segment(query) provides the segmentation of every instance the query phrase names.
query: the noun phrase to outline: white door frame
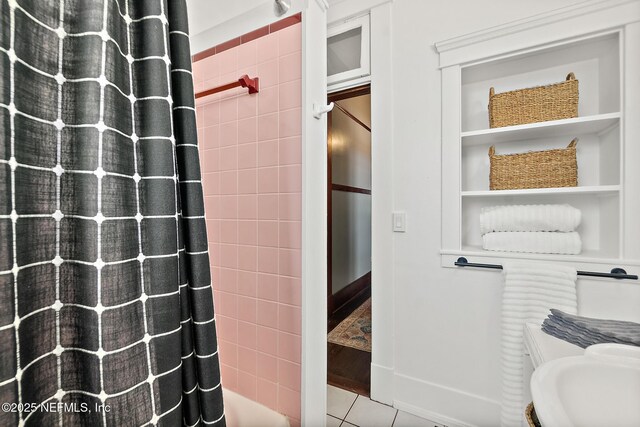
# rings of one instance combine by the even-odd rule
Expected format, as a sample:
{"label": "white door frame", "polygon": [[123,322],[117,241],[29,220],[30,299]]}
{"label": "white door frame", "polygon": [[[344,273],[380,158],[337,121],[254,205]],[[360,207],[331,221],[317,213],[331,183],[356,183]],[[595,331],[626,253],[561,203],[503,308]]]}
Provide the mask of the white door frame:
{"label": "white door frame", "polygon": [[395,349],[393,336],[395,331],[394,264],[394,235],[392,229],[392,212],[394,208],[393,187],[393,98],[391,26],[392,2],[381,3],[377,0],[378,5],[370,9],[371,49],[371,104],[372,156],[372,352],[371,375],[371,399],[391,405],[394,403],[394,365]]}
{"label": "white door frame", "polygon": [[[303,138],[303,270],[302,389],[303,425],[323,425],[326,417],[327,344],[326,340],[327,250],[327,132],[326,116],[321,120],[312,119],[312,104],[326,102],[326,39],[321,52],[310,48],[318,46],[316,38],[320,36],[315,30],[314,11],[309,16],[303,15],[303,33],[310,39],[303,39]],[[371,79],[372,165],[372,337],[371,398],[387,404],[394,404],[394,355],[393,336],[394,332],[393,237],[391,215],[393,208],[393,180],[392,167],[393,145],[393,101],[391,55],[391,22],[392,2],[388,0],[369,0],[365,1],[338,3],[335,9],[329,9],[329,24],[369,11],[371,20]],[[324,60],[320,69],[324,76],[324,95],[314,86],[320,79],[313,69],[321,55]],[[314,7],[311,0],[308,11]],[[326,37],[326,28],[321,37]]]}
{"label": "white door frame", "polygon": [[321,115],[319,119],[314,117],[314,105],[322,106],[326,105],[326,35],[327,21],[326,16],[328,5],[325,0],[307,0],[308,3],[303,11],[302,28],[302,175],[302,342],[301,391],[302,407],[301,422],[303,426],[323,426],[326,421],[326,389],[327,367],[326,341],[327,329],[326,315],[327,311],[327,161],[327,114]]}

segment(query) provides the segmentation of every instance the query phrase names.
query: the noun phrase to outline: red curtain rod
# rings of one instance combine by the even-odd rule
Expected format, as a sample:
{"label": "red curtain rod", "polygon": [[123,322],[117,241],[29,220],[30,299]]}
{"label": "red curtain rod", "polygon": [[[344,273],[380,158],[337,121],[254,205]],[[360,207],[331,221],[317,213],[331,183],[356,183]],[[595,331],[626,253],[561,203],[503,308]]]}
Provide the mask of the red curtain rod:
{"label": "red curtain rod", "polygon": [[259,93],[259,81],[258,76],[252,79],[247,76],[249,75],[242,75],[237,81],[229,83],[210,89],[199,92],[195,94],[195,99],[217,93],[241,86],[242,87],[248,88],[248,93],[250,94]]}

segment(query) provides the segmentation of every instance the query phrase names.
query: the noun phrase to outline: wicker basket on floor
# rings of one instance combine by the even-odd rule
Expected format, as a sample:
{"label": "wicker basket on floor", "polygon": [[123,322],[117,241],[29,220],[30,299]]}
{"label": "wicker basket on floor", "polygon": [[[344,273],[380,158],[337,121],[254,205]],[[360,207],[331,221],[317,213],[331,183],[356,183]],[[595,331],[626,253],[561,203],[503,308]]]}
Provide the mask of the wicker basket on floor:
{"label": "wicker basket on floor", "polygon": [[499,155],[495,154],[495,146],[491,146],[489,150],[490,164],[490,190],[500,190],[569,187],[577,186],[577,166],[576,151],[577,137],[566,148],[516,154]]}
{"label": "wicker basket on floor", "polygon": [[491,128],[508,126],[578,117],[578,81],[573,73],[569,73],[565,81],[550,85],[517,90],[496,94],[494,88],[490,88],[489,101],[489,120]]}
{"label": "wicker basket on floor", "polygon": [[525,411],[526,420],[527,420],[529,427],[541,427],[541,425],[537,417],[533,403],[532,401],[526,408]]}

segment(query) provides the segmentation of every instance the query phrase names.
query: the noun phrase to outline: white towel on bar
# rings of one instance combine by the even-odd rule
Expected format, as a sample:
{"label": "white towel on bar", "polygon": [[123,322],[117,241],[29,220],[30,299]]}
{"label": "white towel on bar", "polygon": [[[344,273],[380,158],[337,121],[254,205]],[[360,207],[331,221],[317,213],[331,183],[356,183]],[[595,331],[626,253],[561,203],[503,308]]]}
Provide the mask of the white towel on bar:
{"label": "white towel on bar", "polygon": [[485,234],[491,232],[513,232],[520,231],[524,232],[547,231],[551,232],[554,231],[567,232],[574,231],[580,223],[581,219],[581,211],[567,204],[558,204],[550,205],[519,205],[486,207],[481,210],[480,219],[480,224],[481,234]]}
{"label": "white towel on bar", "polygon": [[483,247],[485,250],[496,251],[532,253],[549,254],[580,254],[582,242],[578,232],[569,232],[565,233],[559,232],[493,232],[483,235]]}
{"label": "white towel on bar", "polygon": [[571,314],[577,314],[576,275],[576,269],[570,267],[539,263],[523,263],[513,262],[504,265],[505,286],[503,291],[502,308],[502,399],[501,427],[519,427],[523,417],[525,406],[530,402],[523,402],[523,356],[524,352],[523,339],[524,323],[542,324],[552,307]]}

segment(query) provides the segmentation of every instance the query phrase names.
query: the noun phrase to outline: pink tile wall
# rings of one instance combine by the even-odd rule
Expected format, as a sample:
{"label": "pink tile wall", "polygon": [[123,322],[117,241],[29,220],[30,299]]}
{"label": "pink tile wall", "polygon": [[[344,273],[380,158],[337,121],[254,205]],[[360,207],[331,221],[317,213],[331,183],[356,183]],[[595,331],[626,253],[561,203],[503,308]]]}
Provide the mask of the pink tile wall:
{"label": "pink tile wall", "polygon": [[216,311],[223,386],[289,416],[292,425],[300,425],[301,336],[301,24],[296,24],[198,61],[193,66],[196,92],[238,79],[243,73],[260,79],[260,93],[248,96],[246,89],[240,88],[199,99],[196,107],[208,234]]}

